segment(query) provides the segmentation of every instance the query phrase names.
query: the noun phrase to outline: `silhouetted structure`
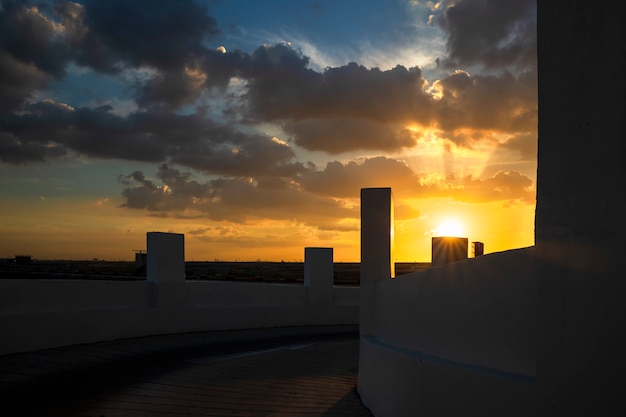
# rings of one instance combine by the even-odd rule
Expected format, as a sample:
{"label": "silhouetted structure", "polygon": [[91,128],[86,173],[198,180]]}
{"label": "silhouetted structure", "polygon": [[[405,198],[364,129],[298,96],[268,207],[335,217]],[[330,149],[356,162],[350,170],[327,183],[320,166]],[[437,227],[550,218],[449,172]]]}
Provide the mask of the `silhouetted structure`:
{"label": "silhouetted structure", "polygon": [[468,238],[454,237],[432,237],[432,265],[433,267],[442,265],[467,259],[468,257]]}
{"label": "silhouetted structure", "polygon": [[29,255],[16,255],[15,258],[15,264],[18,265],[28,265],[32,264],[32,257]]}
{"label": "silhouetted structure", "polygon": [[626,289],[622,264],[625,251],[625,192],[624,147],[626,135],[626,41],[626,26],[623,22],[622,3],[617,1],[604,2],[600,8],[596,1],[538,0],[539,122],[537,200],[535,223],[535,240],[538,260],[537,301],[538,322],[537,347],[537,370],[541,412],[553,415],[626,415],[622,386],[614,380],[626,370],[624,329],[626,324],[626,304],[623,300]]}
{"label": "silhouetted structure", "polygon": [[475,241],[473,243],[472,241],[473,253],[474,257],[483,256],[484,254],[484,244],[483,242]]}

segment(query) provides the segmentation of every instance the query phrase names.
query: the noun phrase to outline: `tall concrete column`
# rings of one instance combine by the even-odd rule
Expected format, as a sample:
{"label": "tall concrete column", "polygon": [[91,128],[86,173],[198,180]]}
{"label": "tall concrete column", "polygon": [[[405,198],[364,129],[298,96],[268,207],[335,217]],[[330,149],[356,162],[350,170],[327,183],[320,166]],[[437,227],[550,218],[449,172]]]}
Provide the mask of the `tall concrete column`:
{"label": "tall concrete column", "polygon": [[589,0],[538,0],[539,125],[537,199],[535,232],[538,260],[537,382],[541,395],[538,415],[626,415],[626,407],[621,386],[611,381],[626,371],[624,327],[626,329],[626,281],[623,277],[623,258],[625,252],[625,188],[624,149],[626,134],[626,77],[626,35],[621,2],[611,1],[602,4]]}
{"label": "tall concrete column", "polygon": [[185,289],[185,268],[184,245],[184,234],[156,232],[147,232],[147,280],[154,282],[153,303],[156,307],[174,307],[184,305],[186,296]]}
{"label": "tall concrete column", "polygon": [[307,298],[307,302],[314,305],[328,305],[333,303],[333,276],[334,272],[333,257],[333,248],[307,247],[305,251],[304,278],[304,285],[306,289]]}
{"label": "tall concrete column", "polygon": [[393,257],[394,243],[393,235],[394,225],[394,213],[393,198],[391,188],[363,188],[361,192],[361,248],[360,271],[360,330],[361,336],[369,336],[374,335],[375,305],[375,289],[376,283],[395,277],[395,270]]}

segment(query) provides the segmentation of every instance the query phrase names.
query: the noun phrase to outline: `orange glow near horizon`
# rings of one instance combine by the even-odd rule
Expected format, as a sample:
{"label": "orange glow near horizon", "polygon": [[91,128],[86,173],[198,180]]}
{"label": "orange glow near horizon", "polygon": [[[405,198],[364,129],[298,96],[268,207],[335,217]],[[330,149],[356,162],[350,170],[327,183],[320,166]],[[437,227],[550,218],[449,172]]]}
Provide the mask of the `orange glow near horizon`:
{"label": "orange glow near horizon", "polygon": [[[76,202],[70,204],[46,200],[39,203],[45,207],[45,218],[37,209],[36,204],[26,207],[10,204],[11,215],[0,213],[4,220],[0,230],[5,238],[0,243],[0,258],[11,258],[18,254],[29,254],[35,259],[75,259],[134,260],[134,250],[145,249],[146,233],[153,231],[185,233],[185,256],[187,260],[274,261],[298,262],[303,260],[305,247],[334,247],[334,262],[358,262],[360,258],[360,238],[358,218],[338,223],[336,229],[323,230],[315,226],[279,220],[240,224],[210,221],[206,219],[184,219],[149,217],[140,212],[127,211],[116,207],[114,202],[102,202],[87,204]],[[534,205],[504,206],[502,202],[475,204],[452,203],[444,199],[429,199],[404,201],[396,197],[395,207],[409,204],[419,210],[419,214],[411,218],[396,217],[394,225],[394,261],[399,262],[429,262],[431,257],[431,237],[435,234],[460,235],[472,241],[483,241],[487,253],[534,245]]]}

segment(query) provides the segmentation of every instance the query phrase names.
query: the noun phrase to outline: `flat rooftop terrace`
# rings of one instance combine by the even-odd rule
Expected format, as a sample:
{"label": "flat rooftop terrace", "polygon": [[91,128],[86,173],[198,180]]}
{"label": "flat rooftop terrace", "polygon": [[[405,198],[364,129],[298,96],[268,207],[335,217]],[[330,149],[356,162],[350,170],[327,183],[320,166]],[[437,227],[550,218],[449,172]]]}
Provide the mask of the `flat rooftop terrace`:
{"label": "flat rooftop terrace", "polygon": [[0,416],[94,416],[98,417],[149,416],[373,416],[362,403],[356,391],[359,345],[358,326],[308,326],[277,328],[203,332],[152,336],[71,346],[0,356]]}

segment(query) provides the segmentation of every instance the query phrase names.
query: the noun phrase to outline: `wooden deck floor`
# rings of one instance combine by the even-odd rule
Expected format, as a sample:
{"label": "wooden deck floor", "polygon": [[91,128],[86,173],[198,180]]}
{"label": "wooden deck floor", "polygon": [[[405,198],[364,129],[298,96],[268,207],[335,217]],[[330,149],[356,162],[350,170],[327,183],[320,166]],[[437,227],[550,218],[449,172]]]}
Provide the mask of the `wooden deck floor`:
{"label": "wooden deck floor", "polygon": [[147,337],[58,348],[10,355],[0,356],[0,414],[8,416],[93,416],[97,417],[152,416],[372,416],[360,400],[355,390],[358,364],[358,328],[354,326],[314,326],[308,327],[195,333]]}

